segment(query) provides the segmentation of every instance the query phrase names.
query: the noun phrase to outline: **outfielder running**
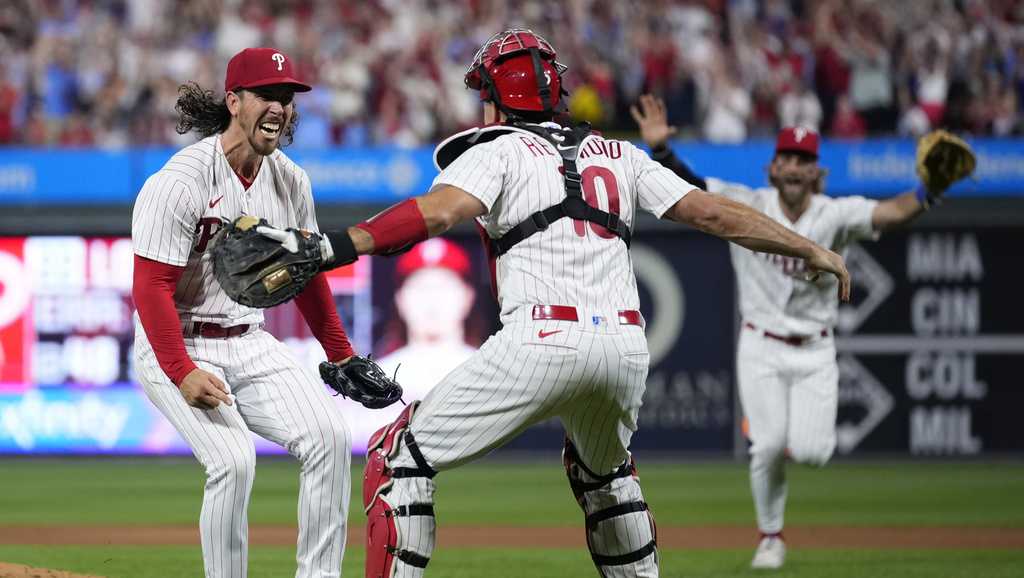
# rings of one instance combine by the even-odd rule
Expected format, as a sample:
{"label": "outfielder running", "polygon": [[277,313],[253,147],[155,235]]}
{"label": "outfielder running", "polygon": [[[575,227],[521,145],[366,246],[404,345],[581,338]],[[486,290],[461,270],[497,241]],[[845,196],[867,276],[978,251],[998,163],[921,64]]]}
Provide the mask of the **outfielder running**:
{"label": "outfielder running", "polygon": [[[137,375],[147,395],[187,442],[208,474],[199,522],[205,571],[207,578],[245,578],[247,571],[247,509],[255,472],[255,452],[250,430],[284,447],[301,462],[296,578],[340,577],[350,486],[350,436],[340,412],[316,375],[300,364],[287,347],[262,329],[263,311],[231,301],[213,277],[210,253],[211,238],[221,226],[244,214],[258,214],[277,226],[317,230],[309,177],[278,149],[282,136],[289,138],[294,128],[293,94],[311,89],[294,78],[290,61],[282,52],[269,48],[252,48],[236,54],[228,64],[222,101],[193,83],[181,87],[179,132],[194,130],[206,138],[181,150],[145,182],[133,208],[132,238],[135,255],[133,296],[137,309],[135,348]],[[295,301],[331,361],[345,362],[353,354],[324,277],[319,274]]]}
{"label": "outfielder running", "polygon": [[[782,535],[787,488],[783,463],[787,452],[795,462],[821,466],[828,462],[835,448],[839,374],[833,335],[838,313],[832,278],[810,281],[807,261],[766,253],[731,244],[731,257],[738,284],[742,322],[736,361],[740,401],[749,424],[751,486],[761,538],[751,564],[753,568],[773,569],[783,566],[786,550]],[[676,129],[668,125],[663,101],[645,94],[631,111],[654,158],[681,177],[709,191],[758,209],[779,223],[821,245],[840,252],[857,240],[876,239],[880,231],[906,224],[926,210],[949,185],[973,171],[974,159],[967,145],[947,133],[937,133],[919,149],[919,169],[923,182],[918,189],[881,202],[855,196],[832,199],[822,194],[825,172],[818,164],[819,135],[808,128],[784,128],[778,135],[774,156],[768,168],[770,187],[754,189],[712,178],[701,179],[671,151],[666,142]]]}
{"label": "outfielder running", "polygon": [[[570,485],[585,514],[587,544],[600,575],[611,577],[653,577],[659,573],[654,526],[628,448],[644,393],[649,357],[628,248],[637,206],[657,216],[685,223],[754,249],[806,259],[815,268],[839,276],[841,297],[848,294],[849,278],[841,258],[740,204],[702,192],[658,164],[629,142],[605,139],[583,127],[563,127],[550,122],[564,101],[561,76],[565,69],[546,40],[527,30],[513,29],[495,35],[480,50],[466,75],[467,86],[480,91],[485,127],[456,134],[437,147],[434,157],[442,171],[428,194],[398,204],[345,232],[325,234],[330,246],[323,254],[324,267],[348,263],[363,254],[392,255],[467,220],[475,219],[490,250],[503,328],[434,388],[420,404],[411,404],[395,422],[372,436],[362,491],[368,519],[366,577],[421,577],[435,547],[434,478],[438,472],[467,463],[499,447],[533,424],[558,415],[567,433],[563,457]],[[320,247],[321,239],[290,231],[285,239],[291,247]]]}

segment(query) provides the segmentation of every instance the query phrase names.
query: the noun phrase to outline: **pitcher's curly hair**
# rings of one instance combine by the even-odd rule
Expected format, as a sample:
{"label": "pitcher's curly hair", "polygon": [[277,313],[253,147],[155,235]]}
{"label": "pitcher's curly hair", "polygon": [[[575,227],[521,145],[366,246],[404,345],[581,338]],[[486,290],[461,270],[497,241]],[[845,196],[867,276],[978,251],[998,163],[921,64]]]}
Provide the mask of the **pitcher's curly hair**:
{"label": "pitcher's curly hair", "polygon": [[[212,90],[204,89],[194,82],[189,82],[179,86],[178,91],[179,95],[175,107],[179,115],[176,130],[179,135],[194,131],[203,138],[224,132],[230,124],[232,118],[227,106],[225,97],[217,98]],[[293,110],[290,122],[283,131],[282,142],[285,145],[291,144],[298,120],[298,112]]]}

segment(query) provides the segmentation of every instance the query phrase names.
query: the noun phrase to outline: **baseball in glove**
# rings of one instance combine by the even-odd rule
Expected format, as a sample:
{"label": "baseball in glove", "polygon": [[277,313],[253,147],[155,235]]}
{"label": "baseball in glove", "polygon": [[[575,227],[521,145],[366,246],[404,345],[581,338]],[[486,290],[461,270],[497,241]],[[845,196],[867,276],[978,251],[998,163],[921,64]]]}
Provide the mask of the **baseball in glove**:
{"label": "baseball in glove", "polygon": [[403,393],[402,387],[394,380],[388,377],[376,362],[366,357],[354,356],[343,364],[321,362],[319,366],[320,375],[324,382],[339,394],[355,401],[370,409],[378,409],[386,407],[400,400]]}
{"label": "baseball in glove", "polygon": [[918,199],[927,207],[936,203],[950,186],[956,182],[972,174],[976,166],[976,157],[970,146],[963,140],[950,132],[939,129],[924,135],[918,142],[916,154],[916,171],[924,188],[919,190]]}
{"label": "baseball in glove", "polygon": [[293,229],[283,230],[272,228],[266,220],[251,216],[243,216],[221,229],[211,251],[215,277],[229,298],[243,305],[260,308],[272,307],[296,297],[319,271],[323,261],[320,235]]}

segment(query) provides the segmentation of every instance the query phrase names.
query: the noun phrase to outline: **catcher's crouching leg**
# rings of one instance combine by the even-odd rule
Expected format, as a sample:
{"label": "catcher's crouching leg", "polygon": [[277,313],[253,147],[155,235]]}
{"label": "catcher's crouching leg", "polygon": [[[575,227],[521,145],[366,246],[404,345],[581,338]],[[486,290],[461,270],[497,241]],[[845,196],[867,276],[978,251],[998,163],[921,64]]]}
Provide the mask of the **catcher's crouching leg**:
{"label": "catcher's crouching leg", "polygon": [[572,441],[567,438],[562,457],[572,490],[586,517],[586,532],[588,548],[600,575],[606,578],[631,577],[655,577],[659,574],[655,523],[641,492],[634,462],[631,457],[611,474],[599,476],[583,464]]}
{"label": "catcher's crouching leg", "polygon": [[[434,548],[436,527],[433,506],[434,483],[431,479],[436,473],[424,460],[408,427],[418,401],[407,407],[393,423],[375,432],[369,441],[363,488],[364,507],[368,518],[366,536],[367,555],[365,578],[417,577],[422,576]],[[393,467],[392,463],[400,454],[411,457],[416,467]]]}

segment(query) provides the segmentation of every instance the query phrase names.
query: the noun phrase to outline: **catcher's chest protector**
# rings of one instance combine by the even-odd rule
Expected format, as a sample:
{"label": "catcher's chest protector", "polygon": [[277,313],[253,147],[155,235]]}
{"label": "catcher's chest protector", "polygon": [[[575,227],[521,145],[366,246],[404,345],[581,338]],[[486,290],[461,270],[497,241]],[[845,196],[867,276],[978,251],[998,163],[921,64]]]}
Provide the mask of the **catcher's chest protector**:
{"label": "catcher's chest protector", "polygon": [[559,203],[537,212],[505,233],[501,238],[491,239],[491,246],[495,257],[502,255],[515,245],[536,233],[547,229],[552,222],[564,217],[591,222],[603,226],[620,238],[629,246],[631,235],[629,228],[613,213],[607,212],[587,204],[582,195],[581,178],[576,165],[580,145],[591,131],[590,125],[586,123],[577,126],[558,129],[540,125],[515,122],[514,126],[537,135],[549,142],[559,153],[562,158],[564,183],[567,197]]}
{"label": "catcher's chest protector", "polygon": [[581,178],[576,165],[580,145],[591,132],[591,126],[586,123],[573,127],[558,128],[528,123],[517,122],[510,125],[495,125],[470,129],[453,135],[437,146],[434,155],[435,166],[441,171],[472,146],[492,141],[503,135],[518,132],[539,136],[549,142],[562,158],[566,197],[562,202],[535,213],[500,238],[494,239],[484,236],[489,256],[495,258],[507,252],[511,247],[532,235],[547,228],[553,222],[563,217],[587,221],[601,225],[618,236],[629,246],[631,235],[629,228],[615,214],[603,211],[586,203],[582,195]]}

